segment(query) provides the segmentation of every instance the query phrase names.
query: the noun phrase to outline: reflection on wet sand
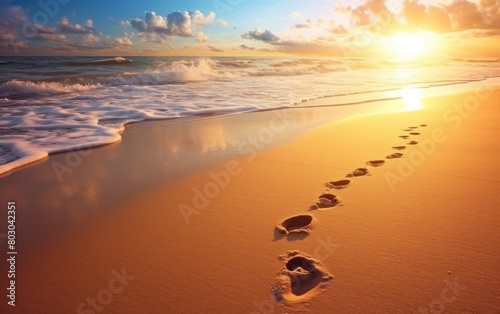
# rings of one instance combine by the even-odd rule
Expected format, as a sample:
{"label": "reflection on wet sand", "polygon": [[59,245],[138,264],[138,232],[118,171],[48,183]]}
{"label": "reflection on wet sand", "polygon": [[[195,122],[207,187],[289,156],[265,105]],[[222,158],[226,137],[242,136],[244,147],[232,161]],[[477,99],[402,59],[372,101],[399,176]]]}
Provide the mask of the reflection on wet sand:
{"label": "reflection on wet sand", "polygon": [[[266,147],[284,142],[307,128],[360,113],[385,111],[389,109],[376,103],[368,103],[363,105],[334,107],[299,107],[227,116],[145,122],[129,125],[124,133],[121,142],[89,150],[82,154],[75,152],[56,154],[44,160],[8,175],[0,179],[0,189],[3,199],[11,199],[16,201],[19,208],[24,208],[19,213],[19,227],[23,230],[18,240],[26,249],[39,248],[65,230],[71,230],[77,226],[82,227],[88,222],[99,219],[99,215],[112,210],[117,205],[148,189],[221,161],[244,156],[245,152],[240,149],[243,144],[263,130],[272,129],[273,124],[283,123],[274,132],[267,134]],[[399,109],[400,104],[394,103],[392,109]],[[59,165],[59,170],[55,170],[55,165]]]}

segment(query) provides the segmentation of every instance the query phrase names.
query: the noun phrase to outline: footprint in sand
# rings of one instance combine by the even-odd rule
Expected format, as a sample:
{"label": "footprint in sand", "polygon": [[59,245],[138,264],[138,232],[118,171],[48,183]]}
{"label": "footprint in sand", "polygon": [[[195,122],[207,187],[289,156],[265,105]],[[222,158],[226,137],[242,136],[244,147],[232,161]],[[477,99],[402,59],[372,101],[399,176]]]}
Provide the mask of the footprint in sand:
{"label": "footprint in sand", "polygon": [[410,137],[407,135],[402,135],[398,137],[405,139],[408,139]]}
{"label": "footprint in sand", "polygon": [[383,165],[386,162],[383,160],[371,160],[366,163],[366,164],[371,166],[376,167]]}
{"label": "footprint in sand", "polygon": [[331,181],[326,183],[325,186],[329,188],[338,189],[343,189],[347,187],[351,182],[350,180],[344,179],[345,180]]}
{"label": "footprint in sand", "polygon": [[408,129],[403,129],[401,130],[406,131],[409,132],[414,130],[410,128]]}
{"label": "footprint in sand", "polygon": [[393,159],[400,158],[404,155],[400,153],[394,153],[385,157],[388,159]]}
{"label": "footprint in sand", "polygon": [[331,208],[339,204],[340,202],[336,195],[330,194],[331,193],[326,193],[319,196],[319,200],[314,203],[310,208],[312,210]]}
{"label": "footprint in sand", "polygon": [[410,135],[419,135],[422,133],[416,132],[411,132]]}
{"label": "footprint in sand", "polygon": [[346,175],[346,177],[354,177],[365,176],[369,174],[368,169],[364,168],[357,168],[357,169]]}
{"label": "footprint in sand", "polygon": [[276,226],[276,230],[282,234],[287,235],[291,233],[307,233],[307,234],[311,233],[315,218],[311,215],[306,214],[294,216],[287,218],[280,223]]}
{"label": "footprint in sand", "polygon": [[415,126],[411,126],[413,127],[409,127],[407,128],[413,130],[419,128]]}
{"label": "footprint in sand", "polygon": [[398,150],[405,150],[406,148],[406,146],[394,146],[391,148]]}
{"label": "footprint in sand", "polygon": [[418,144],[418,141],[412,141],[408,142],[408,145],[414,145]]}
{"label": "footprint in sand", "polygon": [[278,277],[273,287],[273,293],[277,302],[284,302],[291,303],[307,301],[325,290],[328,282],[334,278],[326,269],[324,265],[319,261],[311,257],[305,255],[297,251],[289,251],[279,257],[283,262],[282,270],[278,273]]}
{"label": "footprint in sand", "polygon": [[425,124],[421,124],[420,127],[427,127],[427,125]]}

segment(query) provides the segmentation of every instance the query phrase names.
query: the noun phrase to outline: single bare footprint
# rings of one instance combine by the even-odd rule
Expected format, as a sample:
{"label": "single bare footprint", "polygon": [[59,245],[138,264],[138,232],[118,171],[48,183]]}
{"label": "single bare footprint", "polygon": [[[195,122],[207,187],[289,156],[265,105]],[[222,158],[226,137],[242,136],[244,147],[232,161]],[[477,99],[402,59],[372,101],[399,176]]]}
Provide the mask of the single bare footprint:
{"label": "single bare footprint", "polygon": [[406,148],[406,146],[394,146],[391,148],[398,150],[405,150]]}
{"label": "single bare footprint", "polygon": [[339,204],[340,202],[336,195],[330,193],[326,193],[319,196],[318,201],[317,201],[309,208],[312,210],[331,208]]}
{"label": "single bare footprint", "polygon": [[409,131],[407,132],[414,130],[410,128],[408,129],[401,129],[404,131]]}
{"label": "single bare footprint", "polygon": [[369,174],[368,169],[366,168],[357,168],[357,169],[346,175],[346,177],[354,177],[365,176]]}
{"label": "single bare footprint", "polygon": [[404,155],[400,153],[394,153],[385,157],[388,159],[391,159],[400,158]]}
{"label": "single bare footprint", "polygon": [[326,267],[318,260],[297,251],[289,251],[279,257],[283,264],[282,268],[278,275],[277,279],[273,286],[273,294],[277,302],[295,303],[309,300],[325,290],[328,282],[334,278],[326,269]]}
{"label": "single bare footprint", "polygon": [[411,130],[416,129],[419,127],[411,126],[413,127],[409,127],[409,129],[413,129]]}
{"label": "single bare footprint", "polygon": [[347,187],[351,182],[350,180],[344,179],[345,180],[331,181],[326,183],[325,186],[329,188],[338,189],[343,189]]}
{"label": "single bare footprint", "polygon": [[287,235],[291,233],[307,233],[307,234],[311,233],[315,218],[311,215],[306,214],[302,215],[298,215],[287,218],[281,222],[276,226],[277,231],[283,234]]}
{"label": "single bare footprint", "polygon": [[420,133],[418,132],[411,132],[410,135],[420,135]]}
{"label": "single bare footprint", "polygon": [[408,142],[408,145],[414,145],[418,144],[418,141],[412,141]]}
{"label": "single bare footprint", "polygon": [[426,127],[428,125],[424,124],[421,124],[420,127]]}
{"label": "single bare footprint", "polygon": [[404,139],[408,139],[410,137],[407,135],[401,135],[403,136],[399,136],[399,137]]}
{"label": "single bare footprint", "polygon": [[383,160],[371,160],[366,163],[366,164],[374,167],[380,166],[384,164],[386,162]]}

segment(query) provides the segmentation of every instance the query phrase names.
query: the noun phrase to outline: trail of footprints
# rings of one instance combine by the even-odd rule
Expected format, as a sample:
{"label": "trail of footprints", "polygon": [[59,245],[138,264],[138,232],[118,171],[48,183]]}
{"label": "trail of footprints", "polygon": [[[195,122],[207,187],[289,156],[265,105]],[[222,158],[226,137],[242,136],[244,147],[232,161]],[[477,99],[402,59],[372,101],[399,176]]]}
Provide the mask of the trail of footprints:
{"label": "trail of footprints", "polygon": [[[317,259],[294,250],[286,252],[278,258],[283,262],[283,266],[273,287],[273,293],[277,302],[300,302],[305,301],[322,292],[326,287],[325,283],[333,279],[333,275],[329,274],[324,265]],[[293,239],[303,239],[312,232],[316,223],[316,218],[310,214],[301,214],[286,218],[277,225],[275,229],[275,239],[286,237]],[[347,174],[345,179],[342,179],[325,183],[325,187],[330,190],[341,190],[349,187],[352,183],[351,179],[359,177],[371,175],[369,169],[364,167],[355,169]],[[336,206],[344,205],[337,195],[330,193],[320,194],[310,207],[310,211],[321,211],[330,209]],[[397,151],[387,155],[385,159],[367,161],[366,165],[373,167],[383,166],[387,160],[402,158],[405,155],[399,151],[403,151],[407,149],[406,145],[392,146],[392,149]],[[419,141],[411,140],[411,137],[420,135],[419,128],[427,127],[426,123],[421,125],[409,127],[401,130],[408,133],[399,136],[400,139],[408,140],[407,145],[417,145]]]}

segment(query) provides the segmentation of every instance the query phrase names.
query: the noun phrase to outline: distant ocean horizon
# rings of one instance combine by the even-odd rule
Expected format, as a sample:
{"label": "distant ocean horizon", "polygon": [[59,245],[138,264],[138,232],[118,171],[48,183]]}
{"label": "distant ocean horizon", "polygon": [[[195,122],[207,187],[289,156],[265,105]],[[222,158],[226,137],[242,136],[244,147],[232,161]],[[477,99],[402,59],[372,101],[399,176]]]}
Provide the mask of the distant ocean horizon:
{"label": "distant ocean horizon", "polygon": [[319,98],[395,90],[403,88],[426,88],[467,83],[486,80],[500,76],[500,59],[462,59],[411,61],[398,60],[377,62],[361,58],[226,57],[0,57],[0,173],[44,157],[48,154],[110,143],[121,139],[119,134],[126,124],[146,120],[178,118],[196,115],[234,113],[288,107]]}

